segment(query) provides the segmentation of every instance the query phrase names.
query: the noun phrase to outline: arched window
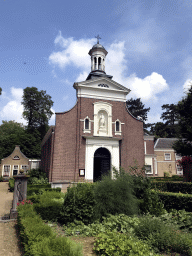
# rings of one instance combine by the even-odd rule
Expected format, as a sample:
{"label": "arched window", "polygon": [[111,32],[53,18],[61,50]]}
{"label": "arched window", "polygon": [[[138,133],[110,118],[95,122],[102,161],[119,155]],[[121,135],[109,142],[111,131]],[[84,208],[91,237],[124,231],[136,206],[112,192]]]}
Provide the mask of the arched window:
{"label": "arched window", "polygon": [[115,122],[115,135],[121,135],[121,122],[117,119]]}
{"label": "arched window", "polygon": [[97,69],[97,59],[98,58],[94,57],[94,69]]}
{"label": "arched window", "polygon": [[116,132],[119,132],[120,130],[120,125],[119,121],[116,121]]}
{"label": "arched window", "polygon": [[87,116],[84,120],[84,127],[83,132],[86,133],[91,133],[91,122],[89,117]]}
{"label": "arched window", "polygon": [[101,57],[99,57],[98,60],[98,69],[101,70]]}
{"label": "arched window", "polygon": [[86,130],[89,129],[89,119],[86,118],[85,121],[85,128]]}

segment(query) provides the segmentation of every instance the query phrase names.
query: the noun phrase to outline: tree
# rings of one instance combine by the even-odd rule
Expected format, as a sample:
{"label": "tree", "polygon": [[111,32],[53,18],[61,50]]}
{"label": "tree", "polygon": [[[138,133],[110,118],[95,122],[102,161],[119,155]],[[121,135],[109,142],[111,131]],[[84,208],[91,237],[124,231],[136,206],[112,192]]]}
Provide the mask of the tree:
{"label": "tree", "polygon": [[173,146],[177,153],[181,154],[183,156],[188,156],[192,155],[192,85],[191,87],[184,98],[180,101],[179,101],[177,106],[177,110],[180,116],[179,125],[180,138],[179,139],[175,144],[174,146]]}
{"label": "tree", "polygon": [[24,89],[23,99],[22,103],[24,107],[23,115],[24,119],[26,119],[28,123],[28,130],[32,131],[33,133],[36,129],[40,132],[41,138],[42,140],[48,129],[48,122],[51,117],[53,113],[50,108],[53,106],[53,101],[51,100],[51,96],[47,95],[46,91],[42,90],[40,91],[35,87],[28,87]]}
{"label": "tree", "polygon": [[0,86],[0,96],[2,92],[2,88]]}
{"label": "tree", "polygon": [[20,145],[21,152],[29,158],[40,158],[41,152],[41,146],[40,148],[41,139],[40,134],[37,130],[36,133],[29,133],[27,129],[22,124],[12,121],[2,121],[2,125],[0,127],[0,160],[10,155],[13,151],[15,147],[15,145]]}
{"label": "tree", "polygon": [[148,133],[147,128],[151,126],[151,124],[147,124],[145,123],[147,120],[147,115],[150,110],[150,106],[149,108],[144,108],[145,106],[141,101],[141,99],[139,98],[135,99],[131,98],[131,99],[126,101],[127,108],[128,108],[130,112],[134,117],[141,118],[143,120],[144,124],[143,123],[144,131]]}
{"label": "tree", "polygon": [[168,134],[166,130],[167,125],[162,122],[158,122],[153,124],[152,124],[150,132],[152,134],[155,136],[155,139],[160,138],[167,138],[168,136]]}
{"label": "tree", "polygon": [[165,110],[162,114],[160,118],[164,120],[162,121],[165,121],[165,129],[168,136],[166,136],[170,138],[173,137],[177,137],[178,135],[178,127],[179,113],[177,111],[177,105],[173,104],[165,104],[163,105],[162,106],[162,110]]}

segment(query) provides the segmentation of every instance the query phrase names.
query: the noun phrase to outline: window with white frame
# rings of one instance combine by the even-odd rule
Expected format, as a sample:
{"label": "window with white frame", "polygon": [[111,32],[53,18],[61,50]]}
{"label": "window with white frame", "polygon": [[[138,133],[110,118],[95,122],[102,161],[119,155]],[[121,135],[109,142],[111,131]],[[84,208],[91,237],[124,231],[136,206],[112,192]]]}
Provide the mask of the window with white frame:
{"label": "window with white frame", "polygon": [[10,172],[10,165],[4,165],[4,175],[2,176],[9,176]]}
{"label": "window with white frame", "polygon": [[121,135],[121,124],[120,120],[117,119],[115,122],[115,135]]}
{"label": "window with white frame", "polygon": [[84,120],[84,131],[83,129],[84,133],[90,133],[91,131],[91,125],[90,118],[87,116]]}
{"label": "window with white frame", "polygon": [[169,153],[166,153],[164,154],[165,158],[166,162],[167,160],[171,160],[171,154]]}
{"label": "window with white frame", "polygon": [[24,170],[25,173],[29,168],[29,166],[27,165],[22,165],[22,168],[20,168]]}
{"label": "window with white frame", "polygon": [[145,173],[148,174],[152,174],[152,170],[151,165],[145,165]]}

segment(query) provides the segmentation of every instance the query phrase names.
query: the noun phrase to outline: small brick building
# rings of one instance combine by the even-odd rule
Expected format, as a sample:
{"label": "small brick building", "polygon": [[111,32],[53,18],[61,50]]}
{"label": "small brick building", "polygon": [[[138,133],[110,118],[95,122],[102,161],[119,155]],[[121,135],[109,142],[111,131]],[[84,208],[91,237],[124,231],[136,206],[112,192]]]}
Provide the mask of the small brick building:
{"label": "small brick building", "polygon": [[144,166],[144,149],[143,122],[130,114],[126,106],[126,96],[131,90],[112,80],[112,76],[105,74],[105,59],[107,52],[103,46],[97,42],[89,52],[91,59],[91,71],[86,80],[82,82],[76,82],[73,86],[77,94],[77,101],[75,105],[71,110],[61,113],[56,113],[56,124],[49,129],[42,142],[42,149],[41,166],[47,173],[50,182],[73,182],[86,180],[89,181],[96,181],[104,174],[108,172],[112,173],[113,166],[119,169],[120,166],[126,169],[136,160],[140,166]]}

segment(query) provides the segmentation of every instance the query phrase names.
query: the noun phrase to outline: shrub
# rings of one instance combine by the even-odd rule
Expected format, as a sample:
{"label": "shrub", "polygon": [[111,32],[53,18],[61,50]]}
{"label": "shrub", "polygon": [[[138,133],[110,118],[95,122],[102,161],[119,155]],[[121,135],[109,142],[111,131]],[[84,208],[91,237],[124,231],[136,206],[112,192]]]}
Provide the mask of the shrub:
{"label": "shrub", "polygon": [[149,245],[161,252],[169,252],[167,251],[173,252],[182,253],[190,256],[192,252],[192,240],[191,242],[192,235],[190,234],[181,233],[179,230],[174,228],[174,226],[170,225],[166,225],[161,219],[157,218],[145,217],[146,218],[142,218],[139,225],[135,227],[135,233],[136,235],[139,239],[146,240]]}
{"label": "shrub", "polygon": [[166,181],[153,181],[151,184],[153,189],[154,187],[155,189],[167,192],[181,193],[188,194],[192,194],[192,183],[190,182],[182,182]]}
{"label": "shrub", "polygon": [[143,193],[143,198],[140,202],[140,213],[148,213],[157,216],[159,216],[165,212],[163,203],[162,202],[159,198],[158,193],[155,191],[150,190],[152,189],[146,189]]}
{"label": "shrub", "polygon": [[14,178],[10,178],[9,181],[9,191],[12,192],[14,191],[14,186],[15,182]]}
{"label": "shrub", "polygon": [[122,213],[128,215],[132,215],[137,213],[138,211],[138,202],[136,198],[133,194],[133,182],[132,177],[128,174],[122,173],[122,174],[116,177],[117,178],[112,180],[110,176],[106,176],[102,178],[101,182],[96,182],[94,189],[94,194],[96,202],[95,207],[94,209],[96,218],[102,219],[100,218],[103,216],[108,216],[106,215],[111,214],[113,215]]}
{"label": "shrub", "polygon": [[142,255],[149,256],[157,255],[152,252],[150,247],[146,244],[141,241],[140,241],[135,237],[130,236],[126,234],[122,234],[108,231],[104,233],[100,233],[97,237],[97,241],[94,244],[94,246],[93,251],[100,255],[115,256],[115,255],[120,256],[128,256],[126,255],[135,256],[144,256]]}
{"label": "shrub", "polygon": [[113,232],[128,233],[133,233],[134,227],[138,225],[140,221],[138,217],[132,217],[122,214],[118,214],[120,215],[110,215],[107,217],[103,217],[103,220],[101,224],[98,220],[94,223],[87,225],[80,221],[75,221],[71,223],[66,226],[64,226],[65,235],[74,235],[79,234],[85,236],[97,236],[99,233],[109,231]]}
{"label": "shrub", "polygon": [[49,187],[44,187],[40,188],[42,187],[35,187],[37,186],[29,188],[27,190],[27,196],[29,196],[37,194],[41,194],[45,191],[54,191],[61,192],[61,188],[53,188],[53,189],[48,186]]}
{"label": "shrub", "polygon": [[0,182],[4,182],[2,181],[4,180],[1,174],[0,178]]}
{"label": "shrub", "polygon": [[18,218],[17,218],[20,235],[23,245],[24,243],[25,255],[28,256],[36,256],[40,255],[45,256],[63,255],[70,256],[82,256],[81,250],[80,246],[69,240],[63,237],[57,238],[50,227],[44,223],[40,217],[35,212],[32,205],[30,204],[18,205]]}
{"label": "shrub", "polygon": [[39,169],[32,169],[28,171],[28,173],[30,176],[30,178],[28,180],[28,184],[47,184],[48,182],[48,178],[47,180],[46,174],[43,170]]}
{"label": "shrub", "polygon": [[57,221],[60,216],[60,212],[64,201],[64,195],[63,193],[59,193],[55,191],[47,191],[40,195],[39,198],[38,202],[39,201],[34,207],[36,212],[39,213],[43,220],[50,221]]}
{"label": "shrub", "polygon": [[170,211],[172,209],[180,210],[185,209],[185,210],[190,212],[191,211],[192,199],[192,195],[179,193],[164,192],[158,191],[155,193],[157,193],[164,206],[164,208],[168,211]]}
{"label": "shrub", "polygon": [[61,212],[61,216],[59,220],[61,223],[65,223],[72,222],[75,220],[82,221],[86,224],[90,223],[94,221],[94,211],[93,211],[95,204],[93,189],[94,184],[90,183],[78,183],[77,186],[72,187],[68,189],[66,195],[65,193],[65,198],[63,206]]}

